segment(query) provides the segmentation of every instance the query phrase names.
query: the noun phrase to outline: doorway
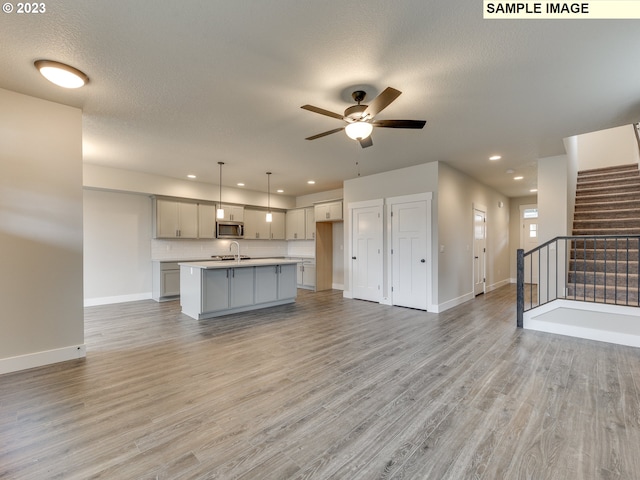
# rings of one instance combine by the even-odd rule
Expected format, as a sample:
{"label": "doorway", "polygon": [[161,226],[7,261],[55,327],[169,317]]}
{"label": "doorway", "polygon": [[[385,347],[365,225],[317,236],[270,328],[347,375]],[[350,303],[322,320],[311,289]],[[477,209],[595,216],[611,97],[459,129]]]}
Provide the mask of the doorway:
{"label": "doorway", "polygon": [[388,199],[391,235],[390,242],[391,276],[391,304],[395,305],[424,310],[428,310],[430,305],[429,290],[430,286],[428,281],[431,265],[429,253],[430,221],[430,196],[420,195],[410,195]]}
{"label": "doorway", "polygon": [[382,202],[376,202],[375,204],[356,207],[351,210],[351,251],[352,291],[353,298],[378,302],[382,300],[383,266],[382,257],[383,239]]}
{"label": "doorway", "polygon": [[[520,248],[527,252],[537,247],[538,243],[538,212],[537,205],[520,205],[520,221],[521,225],[520,234]],[[538,260],[536,256],[535,262],[532,256],[532,261],[525,262],[525,283],[538,284]]]}
{"label": "doorway", "polygon": [[473,229],[474,233],[473,244],[473,285],[474,296],[485,293],[486,281],[485,269],[486,263],[486,207],[476,205],[473,209]]}

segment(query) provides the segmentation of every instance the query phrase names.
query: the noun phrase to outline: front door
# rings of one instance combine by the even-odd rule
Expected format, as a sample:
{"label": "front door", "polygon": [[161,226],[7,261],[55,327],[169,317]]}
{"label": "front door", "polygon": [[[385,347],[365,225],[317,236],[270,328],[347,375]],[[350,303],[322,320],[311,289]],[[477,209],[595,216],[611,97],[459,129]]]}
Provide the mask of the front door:
{"label": "front door", "polygon": [[382,207],[378,205],[352,209],[352,256],[351,260],[353,276],[353,298],[379,302],[382,297],[382,281],[383,277],[382,260],[382,240],[383,236]]}
{"label": "front door", "polygon": [[474,208],[474,257],[473,262],[474,282],[474,295],[478,295],[484,293],[485,289],[485,268],[486,246],[486,213],[478,208]]}
{"label": "front door", "polygon": [[427,227],[427,201],[416,201],[404,203],[395,203],[391,205],[392,255],[392,304],[418,309],[427,310]]}

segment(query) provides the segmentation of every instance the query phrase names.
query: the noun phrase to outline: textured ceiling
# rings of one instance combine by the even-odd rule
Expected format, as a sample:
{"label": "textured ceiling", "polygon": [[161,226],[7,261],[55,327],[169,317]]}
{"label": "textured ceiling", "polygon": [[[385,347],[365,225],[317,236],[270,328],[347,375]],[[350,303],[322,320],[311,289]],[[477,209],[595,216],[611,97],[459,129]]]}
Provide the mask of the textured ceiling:
{"label": "textured ceiling", "polygon": [[[46,14],[0,14],[0,87],[84,109],[84,162],[181,178],[194,173],[200,181],[218,183],[218,161],[226,162],[223,177],[226,186],[243,180],[249,190],[266,190],[266,170],[272,171],[272,188],[283,188],[286,194],[299,195],[338,188],[347,179],[433,161],[443,161],[510,196],[526,195],[536,183],[536,159],[564,153],[562,138],[640,121],[640,68],[636,59],[640,38],[637,21],[482,20],[482,2],[409,0],[403,1],[184,1],[61,0],[47,3]],[[389,85],[404,93],[376,119],[427,119],[425,130],[375,129],[372,148],[363,149],[341,132],[309,142],[303,138],[343,125],[341,121],[299,109],[306,103],[340,113],[351,103],[350,92],[363,86],[371,99]],[[85,71],[92,81],[81,90],[64,91],[46,82],[32,66],[39,57],[63,61]],[[507,168],[526,178],[516,183]],[[488,156],[498,153],[504,159],[489,163]]]}

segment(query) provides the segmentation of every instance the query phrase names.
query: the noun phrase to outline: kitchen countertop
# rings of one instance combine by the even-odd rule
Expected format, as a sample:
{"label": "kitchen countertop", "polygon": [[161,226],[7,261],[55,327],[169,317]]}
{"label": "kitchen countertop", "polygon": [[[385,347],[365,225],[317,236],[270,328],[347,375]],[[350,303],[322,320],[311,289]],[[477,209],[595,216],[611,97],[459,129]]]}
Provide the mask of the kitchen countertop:
{"label": "kitchen countertop", "polygon": [[184,266],[205,269],[214,269],[237,268],[260,266],[295,264],[299,263],[299,261],[295,260],[280,258],[257,258],[255,259],[248,259],[238,262],[234,260],[226,261],[203,261],[183,262],[179,262],[179,266]]}

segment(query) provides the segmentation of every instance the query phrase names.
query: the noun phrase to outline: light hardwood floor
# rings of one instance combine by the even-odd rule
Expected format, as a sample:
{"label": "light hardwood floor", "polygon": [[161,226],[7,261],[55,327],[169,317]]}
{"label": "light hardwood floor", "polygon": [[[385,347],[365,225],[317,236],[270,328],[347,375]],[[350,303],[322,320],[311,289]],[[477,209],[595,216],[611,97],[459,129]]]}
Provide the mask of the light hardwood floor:
{"label": "light hardwood floor", "polygon": [[640,475],[640,349],[515,329],[515,289],[511,284],[439,315],[342,298],[341,292],[300,292],[297,304],[198,322],[181,314],[178,301],[160,304],[150,301],[86,308],[86,359],[0,376],[0,479],[380,479],[637,479]]}

